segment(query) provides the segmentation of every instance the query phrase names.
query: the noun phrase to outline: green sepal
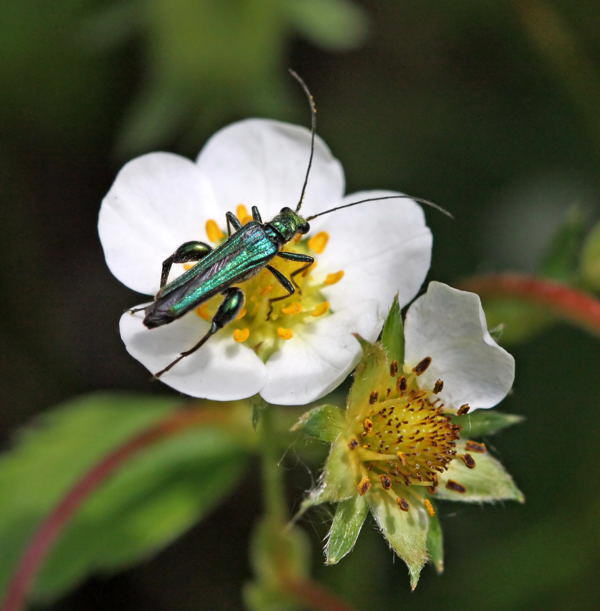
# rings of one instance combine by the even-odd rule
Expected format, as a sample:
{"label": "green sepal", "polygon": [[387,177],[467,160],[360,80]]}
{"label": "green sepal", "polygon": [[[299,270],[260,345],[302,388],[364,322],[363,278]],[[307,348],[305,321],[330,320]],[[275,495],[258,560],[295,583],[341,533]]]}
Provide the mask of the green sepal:
{"label": "green sepal", "polygon": [[362,412],[369,403],[369,397],[373,391],[384,393],[390,381],[388,360],[387,355],[381,344],[373,344],[366,341],[359,336],[355,335],[362,347],[362,356],[354,372],[354,380],[348,396],[347,409],[347,420],[351,422],[355,419],[361,417]]}
{"label": "green sepal", "polygon": [[409,503],[409,510],[403,512],[391,496],[381,489],[375,488],[366,495],[371,512],[384,537],[395,552],[406,564],[409,572],[411,590],[416,588],[421,570],[428,560],[427,545],[427,536],[429,525],[429,516],[422,503],[407,492],[407,499]]}
{"label": "green sepal", "polygon": [[495,298],[484,298],[483,305],[489,328],[502,328],[501,340],[504,345],[512,345],[524,342],[528,340],[557,320],[556,316],[546,308],[514,299],[493,297]]}
{"label": "green sepal", "polygon": [[580,271],[583,283],[588,288],[594,291],[600,291],[600,221],[592,228],[585,241],[581,252],[580,265]]}
{"label": "green sepal", "polygon": [[[439,485],[434,496],[440,499],[469,502],[491,502],[503,500],[512,500],[524,503],[524,495],[518,488],[511,477],[499,461],[494,458],[488,453],[476,453],[470,452],[475,462],[475,468],[468,468],[459,457],[451,461],[447,470],[439,477]],[[451,480],[466,488],[464,492],[459,492],[448,488],[446,483]],[[457,444],[458,454],[465,453],[465,442],[460,440]]]}
{"label": "green sepal", "polygon": [[339,502],[357,494],[356,487],[358,480],[350,460],[350,451],[344,438],[340,435],[333,443],[326,461],[319,485],[309,493],[306,499],[302,502],[299,515],[311,507],[326,502]]}
{"label": "green sepal", "polygon": [[444,554],[443,533],[437,510],[434,516],[429,516],[429,527],[427,535],[427,549],[429,556],[429,558],[438,574],[442,573],[444,569]]}
{"label": "green sepal", "polygon": [[288,579],[299,580],[306,579],[309,571],[310,547],[305,534],[297,527],[282,524],[280,519],[265,517],[255,527],[250,546],[250,558],[256,580],[245,586],[244,597],[247,607],[254,611],[295,611],[301,608],[286,590],[285,583]]}
{"label": "green sepal", "polygon": [[358,538],[359,534],[368,512],[368,505],[364,497],[358,495],[337,504],[336,511],[328,536],[325,552],[326,564],[331,565],[336,564],[352,550]]}
{"label": "green sepal", "polygon": [[404,332],[401,311],[397,297],[396,295],[384,324],[381,338],[381,342],[388,355],[390,361],[397,361],[401,367],[404,361]]}
{"label": "green sepal", "polygon": [[565,219],[551,239],[547,246],[539,266],[539,271],[543,276],[563,282],[570,283],[576,280],[578,275],[578,262],[583,239],[587,223],[587,219],[578,207],[572,207],[567,213]]}
{"label": "green sepal", "polygon": [[324,404],[313,408],[303,414],[295,424],[291,428],[291,432],[301,432],[318,440],[330,443],[333,442],[340,433],[344,429],[345,421],[344,411],[336,405],[330,404]]}
{"label": "green sepal", "polygon": [[462,416],[452,416],[452,423],[461,426],[461,437],[468,439],[476,438],[488,435],[492,435],[508,427],[518,424],[524,420],[523,416],[512,414],[503,413],[496,410],[480,409]]}

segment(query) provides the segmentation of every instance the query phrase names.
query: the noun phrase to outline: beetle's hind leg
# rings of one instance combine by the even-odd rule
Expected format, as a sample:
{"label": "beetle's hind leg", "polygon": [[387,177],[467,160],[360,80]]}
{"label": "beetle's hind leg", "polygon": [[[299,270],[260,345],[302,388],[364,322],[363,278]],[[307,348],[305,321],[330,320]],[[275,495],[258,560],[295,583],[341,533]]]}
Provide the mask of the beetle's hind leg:
{"label": "beetle's hind leg", "polygon": [[175,263],[185,263],[198,261],[204,257],[212,251],[212,247],[203,242],[197,241],[190,241],[180,245],[173,254],[163,261],[160,285],[161,290],[166,284],[171,267]]}
{"label": "beetle's hind leg", "polygon": [[157,379],[162,375],[168,371],[181,360],[185,357],[193,353],[203,346],[210,337],[227,324],[235,319],[244,302],[244,294],[238,287],[231,287],[223,291],[224,298],[212,320],[210,328],[204,336],[193,346],[189,349],[180,353],[180,355],[159,372],[155,373],[153,377]]}

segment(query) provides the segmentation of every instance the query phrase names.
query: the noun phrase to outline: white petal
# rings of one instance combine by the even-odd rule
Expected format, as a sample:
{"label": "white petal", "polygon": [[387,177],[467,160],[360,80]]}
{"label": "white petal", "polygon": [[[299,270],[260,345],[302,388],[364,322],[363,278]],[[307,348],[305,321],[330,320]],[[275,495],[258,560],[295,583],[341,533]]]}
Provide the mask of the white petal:
{"label": "white petal", "polygon": [[[265,366],[252,350],[234,341],[231,337],[231,330],[224,329],[208,340],[206,344],[196,352],[183,359],[170,370],[161,376],[161,381],[179,391],[192,396],[224,401],[244,398],[256,394],[263,387],[266,377]],[[198,317],[195,313],[191,313],[167,325],[150,330],[142,324],[143,312],[133,315],[127,312],[120,319],[120,333],[128,352],[145,366],[150,372],[154,373],[162,369],[177,357],[181,351],[188,349],[198,341],[208,328],[208,323]]]}
{"label": "white petal", "polygon": [[157,152],[133,159],[122,168],[102,203],[99,218],[98,228],[108,267],[119,280],[132,289],[145,294],[154,294],[158,288],[162,261],[184,242],[191,240],[205,240],[205,223],[208,218],[217,218],[224,221],[224,212],[216,207],[209,185],[201,175],[195,163],[179,155]]}
{"label": "white petal", "polygon": [[492,407],[504,398],[511,388],[514,378],[514,358],[496,343],[487,330],[485,317],[479,297],[473,293],[458,290],[438,282],[431,282],[426,293],[415,301],[408,310],[405,325],[405,361],[411,368],[428,355],[432,360],[429,368],[419,378],[423,387],[431,388],[437,379],[443,380],[444,386],[440,396],[447,405],[455,408],[467,402],[472,409]]}
{"label": "white petal", "polygon": [[351,333],[358,333],[368,340],[375,340],[380,330],[380,320],[376,302],[362,302],[361,306],[353,310],[341,311],[306,324],[296,330],[293,338],[282,343],[281,349],[268,359],[266,366],[268,378],[265,387],[261,392],[264,399],[270,403],[286,405],[304,404],[317,399],[334,389],[341,383],[352,369],[360,357],[360,345]]}
{"label": "white petal", "polygon": [[[295,207],[300,195],[308,163],[310,148],[310,132],[306,128],[277,121],[261,119],[250,119],[231,124],[215,133],[200,152],[197,162],[202,173],[209,177],[220,206],[231,209],[240,203],[259,206],[264,222],[268,220],[284,206]],[[316,212],[340,200],[344,190],[344,175],[340,164],[332,155],[326,144],[317,136],[312,167],[301,212],[305,215]]]}
{"label": "white petal", "polygon": [[[416,295],[427,274],[431,260],[432,238],[431,231],[426,225],[422,209],[411,198],[370,202],[327,215],[314,224],[314,231],[328,231],[330,239],[324,252],[320,255],[315,275],[344,270],[344,276],[341,281],[323,290],[333,309],[347,308],[349,304],[372,298],[379,304],[382,312],[386,313],[395,294],[398,294],[400,305],[405,305]],[[399,194],[391,191],[369,191],[356,193],[345,197],[343,203],[374,197],[381,197]]]}

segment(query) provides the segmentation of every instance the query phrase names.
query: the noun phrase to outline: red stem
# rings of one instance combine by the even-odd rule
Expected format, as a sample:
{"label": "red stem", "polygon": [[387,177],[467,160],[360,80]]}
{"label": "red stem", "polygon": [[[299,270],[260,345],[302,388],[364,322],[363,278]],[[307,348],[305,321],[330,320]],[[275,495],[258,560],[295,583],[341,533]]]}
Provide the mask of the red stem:
{"label": "red stem", "polygon": [[589,294],[552,280],[519,274],[507,273],[475,276],[460,282],[460,288],[475,292],[485,297],[513,297],[546,307],[555,314],[578,325],[586,328],[596,334],[600,335],[600,300]]}
{"label": "red stem", "polygon": [[75,513],[90,495],[117,469],[143,449],[214,417],[216,414],[195,409],[187,409],[177,411],[130,439],[107,455],[80,478],[50,513],[43,520],[30,540],[8,585],[7,593],[1,611],[19,611],[23,609],[34,578],[41,567],[53,544]]}

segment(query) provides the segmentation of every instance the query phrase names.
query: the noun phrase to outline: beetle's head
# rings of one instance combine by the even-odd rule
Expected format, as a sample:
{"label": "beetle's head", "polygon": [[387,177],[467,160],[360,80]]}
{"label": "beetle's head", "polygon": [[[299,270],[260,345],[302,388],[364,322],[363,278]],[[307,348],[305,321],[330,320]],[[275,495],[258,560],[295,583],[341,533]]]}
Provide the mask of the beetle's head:
{"label": "beetle's head", "polygon": [[306,220],[289,207],[283,207],[278,215],[276,215],[270,223],[282,236],[287,241],[291,240],[297,233],[304,234],[308,233],[310,230],[310,225]]}

